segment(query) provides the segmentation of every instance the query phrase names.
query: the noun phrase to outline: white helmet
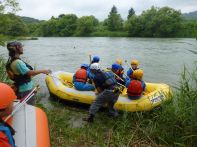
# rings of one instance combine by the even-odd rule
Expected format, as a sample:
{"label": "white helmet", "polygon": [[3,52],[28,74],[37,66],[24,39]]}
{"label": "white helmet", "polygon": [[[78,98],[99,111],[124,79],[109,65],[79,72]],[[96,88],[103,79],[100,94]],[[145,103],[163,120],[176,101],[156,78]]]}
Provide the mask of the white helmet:
{"label": "white helmet", "polygon": [[100,68],[100,67],[99,63],[94,63],[90,65],[90,69],[92,69],[99,70]]}

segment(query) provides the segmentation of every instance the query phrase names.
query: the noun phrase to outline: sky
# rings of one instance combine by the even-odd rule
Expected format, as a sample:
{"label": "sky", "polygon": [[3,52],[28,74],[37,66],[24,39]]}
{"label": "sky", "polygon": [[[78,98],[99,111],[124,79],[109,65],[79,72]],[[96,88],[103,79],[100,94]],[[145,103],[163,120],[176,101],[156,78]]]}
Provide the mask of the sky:
{"label": "sky", "polygon": [[190,12],[195,11],[197,10],[197,0],[38,0],[18,0],[20,7],[22,10],[16,13],[19,14],[17,15],[31,17],[42,20],[47,20],[51,18],[52,16],[57,17],[61,14],[75,14],[79,17],[84,16],[94,15],[97,19],[102,20],[103,20],[108,17],[108,15],[113,5],[117,7],[118,12],[122,17],[125,20],[128,14],[128,10],[132,7],[135,11],[137,15],[141,14],[144,10],[150,9],[151,6],[161,7],[168,6],[173,8],[177,10],[181,10],[182,13],[186,13]]}

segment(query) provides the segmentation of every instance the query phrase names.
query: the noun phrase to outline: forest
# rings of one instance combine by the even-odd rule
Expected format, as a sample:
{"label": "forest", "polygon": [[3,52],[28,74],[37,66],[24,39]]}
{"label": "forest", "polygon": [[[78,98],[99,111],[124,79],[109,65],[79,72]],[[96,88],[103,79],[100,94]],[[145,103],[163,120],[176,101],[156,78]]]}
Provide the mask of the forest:
{"label": "forest", "polygon": [[164,7],[160,8],[152,6],[149,10],[143,11],[140,15],[136,15],[134,9],[130,8],[128,11],[128,15],[125,21],[118,12],[117,6],[113,6],[110,11],[107,18],[102,21],[98,20],[94,15],[78,17],[78,16],[74,14],[61,14],[57,17],[52,16],[49,20],[41,20],[33,19],[26,17],[22,17],[18,16],[13,13],[6,13],[0,10],[0,34],[6,36],[25,36],[48,37],[63,37],[84,36],[109,37],[187,37],[192,38],[197,36],[197,21],[184,18],[180,11],[174,9],[169,7]]}

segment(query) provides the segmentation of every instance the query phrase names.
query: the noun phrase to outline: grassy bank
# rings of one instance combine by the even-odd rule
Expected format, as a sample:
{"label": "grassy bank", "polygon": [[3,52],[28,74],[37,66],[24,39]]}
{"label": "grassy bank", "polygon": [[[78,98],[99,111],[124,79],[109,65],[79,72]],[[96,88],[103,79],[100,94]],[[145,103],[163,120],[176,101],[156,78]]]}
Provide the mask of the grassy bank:
{"label": "grassy bank", "polygon": [[115,32],[108,31],[104,30],[106,31],[100,31],[91,33],[90,36],[93,37],[127,37],[130,35],[126,32],[117,32],[119,31]]}
{"label": "grassy bank", "polygon": [[38,40],[38,38],[36,37],[27,37],[21,36],[23,37],[17,37],[16,40]]}
{"label": "grassy bank", "polygon": [[[109,118],[106,114],[105,110],[98,113],[94,123],[87,125],[81,119],[87,115],[88,107],[82,107],[59,103],[60,102],[51,102],[53,107],[51,108],[47,108],[42,104],[37,105],[44,109],[48,116],[51,140],[51,145],[54,147],[62,147],[69,146],[73,147],[80,146],[102,146],[100,147],[109,146],[195,146],[197,143],[197,66],[195,66],[193,71],[189,72],[185,69],[184,69],[180,79],[180,83],[173,95],[173,100],[170,102],[165,104],[159,109],[148,112],[129,113],[125,112],[120,112],[120,116],[116,119]],[[3,62],[0,58],[0,66],[1,68],[0,77],[4,76]]]}
{"label": "grassy bank", "polygon": [[4,58],[0,56],[0,82],[4,82],[9,83],[10,82],[7,76],[6,69],[5,70],[6,63],[4,59],[2,59]]}

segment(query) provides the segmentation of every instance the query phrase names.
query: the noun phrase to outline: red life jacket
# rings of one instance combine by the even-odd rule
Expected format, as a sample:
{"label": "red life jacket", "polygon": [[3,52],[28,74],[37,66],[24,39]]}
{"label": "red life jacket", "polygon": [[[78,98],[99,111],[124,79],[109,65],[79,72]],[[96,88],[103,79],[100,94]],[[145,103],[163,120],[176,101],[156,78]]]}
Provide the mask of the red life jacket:
{"label": "red life jacket", "polygon": [[142,83],[138,80],[131,80],[130,84],[129,85],[127,90],[128,96],[141,96],[141,95],[143,91]]}
{"label": "red life jacket", "polygon": [[75,75],[76,77],[76,81],[78,82],[82,82],[86,83],[87,79],[87,71],[86,70],[81,68],[82,69],[79,69],[77,70]]}

